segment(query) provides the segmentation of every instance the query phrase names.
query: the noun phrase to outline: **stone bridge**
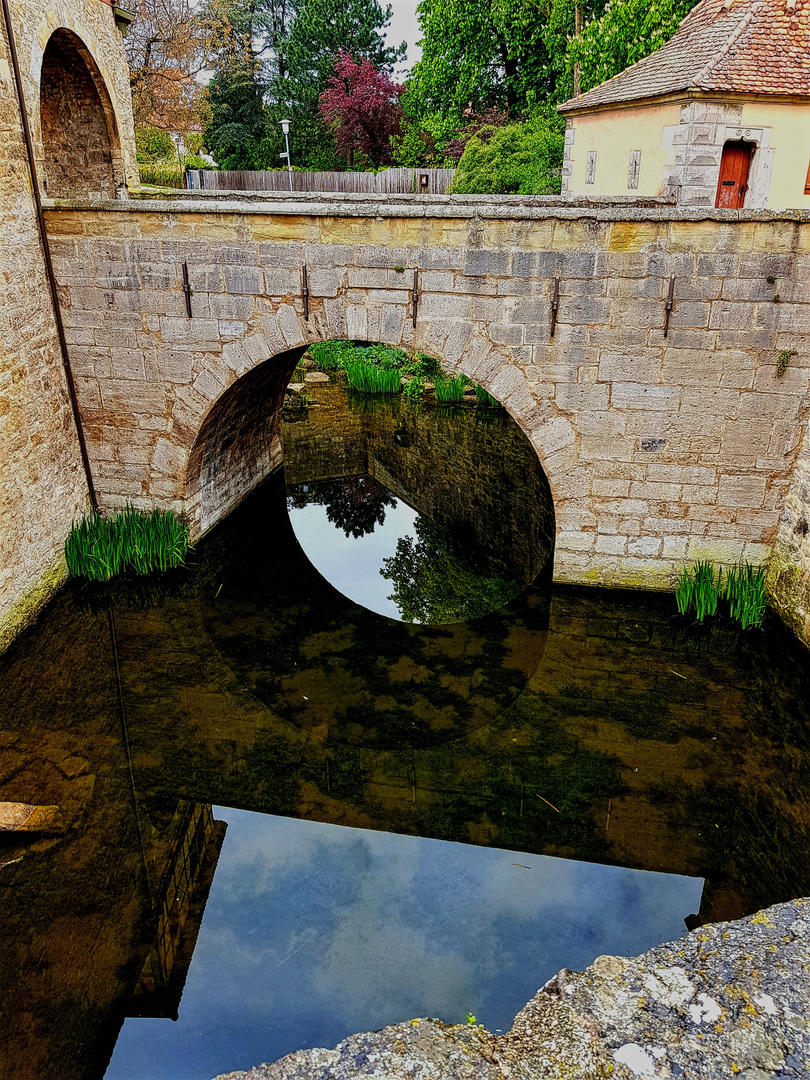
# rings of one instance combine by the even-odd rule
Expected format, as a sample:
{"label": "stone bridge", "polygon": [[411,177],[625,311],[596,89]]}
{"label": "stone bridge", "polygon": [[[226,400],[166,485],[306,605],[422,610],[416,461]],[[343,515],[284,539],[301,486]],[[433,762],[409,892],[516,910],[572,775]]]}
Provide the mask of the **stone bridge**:
{"label": "stone bridge", "polygon": [[[779,541],[793,560],[804,533],[801,452],[807,422],[810,363],[810,217],[799,212],[689,211],[665,205],[578,205],[557,199],[466,197],[296,197],[283,195],[236,201],[185,197],[164,201],[50,202],[46,217],[93,476],[103,507],[168,505],[188,515],[195,537],[205,532],[281,462],[279,409],[291,370],[312,341],[351,338],[422,350],[471,377],[501,400],[532,442],[548,478],[556,515],[556,580],[664,588],[683,564],[696,559],[767,561]],[[192,292],[187,314],[182,272],[185,263]],[[555,288],[560,298],[554,326],[552,314]],[[671,281],[674,301],[665,331]]]}

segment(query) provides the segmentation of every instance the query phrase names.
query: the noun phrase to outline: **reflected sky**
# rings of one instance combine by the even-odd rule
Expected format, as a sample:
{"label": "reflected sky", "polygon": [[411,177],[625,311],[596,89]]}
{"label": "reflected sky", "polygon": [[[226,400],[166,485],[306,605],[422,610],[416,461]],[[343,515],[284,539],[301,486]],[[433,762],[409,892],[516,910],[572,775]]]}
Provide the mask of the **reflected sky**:
{"label": "reflected sky", "polygon": [[380,575],[384,559],[395,556],[398,541],[406,536],[415,537],[415,524],[419,514],[402,500],[395,499],[393,505],[386,505],[384,522],[376,524],[373,531],[358,537],[347,537],[342,528],[328,520],[326,505],[313,504],[289,509],[291,522],[297,538],[312,564],[333,586],[350,599],[372,611],[401,621],[401,615],[394,601],[388,598],[392,591],[392,584]]}
{"label": "reflected sky", "polygon": [[699,908],[702,880],[517,853],[215,808],[215,816],[229,824],[176,1023],[166,1019],[127,1019],[104,1080],[196,1080],[274,1060],[296,1049],[334,1045],[348,1034],[427,1014],[448,1022],[464,1022],[469,1011],[490,1029],[508,1029],[516,1013],[546,980],[563,967],[583,969],[600,953],[632,955],[684,933],[683,917]]}

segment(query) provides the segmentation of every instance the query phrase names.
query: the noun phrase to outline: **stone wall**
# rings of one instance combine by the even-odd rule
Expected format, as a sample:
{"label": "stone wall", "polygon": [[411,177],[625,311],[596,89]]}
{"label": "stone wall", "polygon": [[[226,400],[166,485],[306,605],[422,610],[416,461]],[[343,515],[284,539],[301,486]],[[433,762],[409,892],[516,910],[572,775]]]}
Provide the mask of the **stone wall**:
{"label": "stone wall", "polygon": [[[555,575],[558,580],[662,588],[684,564],[696,559],[766,561],[773,550],[808,413],[810,304],[803,283],[810,269],[810,222],[806,215],[660,208],[550,206],[542,200],[512,198],[495,207],[482,197],[319,198],[318,203],[283,196],[229,203],[211,200],[53,207],[48,217],[96,483],[105,505],[162,503],[189,512],[196,535],[233,504],[223,495],[202,520],[188,488],[197,431],[212,420],[227,388],[269,359],[285,353],[279,387],[291,371],[290,350],[320,339],[349,337],[423,349],[478,381],[504,403],[532,441],[549,479],[557,521]],[[193,318],[187,318],[180,271],[186,259],[193,289]],[[560,273],[560,315],[552,338],[550,320],[554,273]],[[670,275],[675,275],[674,305],[667,337],[663,330]],[[417,326],[411,322],[413,267],[420,268]],[[310,312],[304,319],[300,270],[309,266]],[[786,373],[777,374],[778,356],[796,349]],[[234,480],[222,468],[217,477],[224,493]],[[255,406],[272,410],[276,399]]]}
{"label": "stone wall", "polygon": [[63,543],[73,519],[87,510],[87,487],[81,463],[77,436],[69,401],[34,210],[33,197],[11,73],[5,29],[0,35],[0,282],[0,651],[64,578]]}
{"label": "stone wall", "polygon": [[[0,651],[64,578],[63,544],[71,523],[88,508],[87,490],[66,383],[35,214],[32,188],[12,72],[6,27],[0,19]],[[112,8],[99,0],[59,0],[44,7],[18,1],[9,5],[41,185],[47,178],[56,192],[113,192],[118,181],[138,187],[128,76],[121,35],[116,27]],[[44,119],[40,112],[40,87],[46,50],[55,33],[60,47],[47,50],[52,62],[62,48],[64,62],[46,64]]]}

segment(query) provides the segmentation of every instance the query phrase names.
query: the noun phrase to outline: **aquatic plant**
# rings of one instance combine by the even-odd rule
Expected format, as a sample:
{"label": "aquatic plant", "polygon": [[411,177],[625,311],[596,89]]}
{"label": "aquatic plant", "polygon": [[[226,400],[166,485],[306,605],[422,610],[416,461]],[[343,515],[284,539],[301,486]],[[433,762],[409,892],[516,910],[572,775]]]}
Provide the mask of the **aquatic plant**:
{"label": "aquatic plant", "polygon": [[467,378],[463,375],[448,377],[437,377],[434,383],[434,392],[437,403],[454,403],[462,401],[467,384]]}
{"label": "aquatic plant", "polygon": [[730,569],[727,573],[725,595],[728,600],[731,617],[740,622],[743,629],[762,626],[767,605],[767,598],[765,590],[765,575],[764,570],[745,563]]}
{"label": "aquatic plant", "polygon": [[767,604],[764,570],[747,563],[731,568],[727,572],[724,585],[722,569],[716,570],[710,561],[698,561],[692,569],[683,568],[674,593],[679,614],[684,615],[694,612],[696,622],[702,623],[706,616],[714,616],[717,612],[719,599],[723,596],[729,601],[729,615],[745,629],[762,626]]}
{"label": "aquatic plant", "polygon": [[105,517],[95,514],[74,525],[65,543],[65,556],[70,574],[76,577],[83,576],[95,581],[106,581],[128,569],[137,574],[147,574],[156,570],[163,571],[182,565],[189,547],[187,526],[170,510],[155,509],[150,512],[141,511],[128,505],[125,510],[116,515]]}
{"label": "aquatic plant", "polygon": [[386,369],[367,363],[363,360],[357,360],[346,365],[346,372],[349,384],[353,389],[362,393],[373,394],[391,394],[398,393],[401,387],[401,378],[398,369]]}
{"label": "aquatic plant", "polygon": [[424,393],[425,385],[424,379],[417,376],[409,380],[405,385],[403,390],[405,397],[411,399],[418,398]]}
{"label": "aquatic plant", "polygon": [[722,570],[716,572],[711,562],[705,561],[698,561],[692,570],[684,568],[676,589],[676,601],[679,613],[684,615],[694,610],[696,622],[702,622],[706,616],[716,614],[722,584]]}
{"label": "aquatic plant", "polygon": [[478,384],[474,384],[475,393],[477,404],[487,408],[504,408],[499,401]]}

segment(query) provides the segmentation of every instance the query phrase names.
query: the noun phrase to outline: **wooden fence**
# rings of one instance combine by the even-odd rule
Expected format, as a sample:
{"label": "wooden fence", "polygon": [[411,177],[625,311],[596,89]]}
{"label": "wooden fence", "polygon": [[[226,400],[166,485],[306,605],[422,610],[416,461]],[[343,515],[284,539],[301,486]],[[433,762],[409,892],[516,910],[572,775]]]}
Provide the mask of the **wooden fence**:
{"label": "wooden fence", "polygon": [[253,191],[290,191],[289,177],[292,176],[292,190],[299,192],[325,192],[375,194],[445,193],[455,173],[455,169],[433,169],[391,168],[377,173],[367,172],[312,172],[260,171],[187,170],[189,186],[194,189]]}

